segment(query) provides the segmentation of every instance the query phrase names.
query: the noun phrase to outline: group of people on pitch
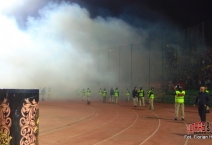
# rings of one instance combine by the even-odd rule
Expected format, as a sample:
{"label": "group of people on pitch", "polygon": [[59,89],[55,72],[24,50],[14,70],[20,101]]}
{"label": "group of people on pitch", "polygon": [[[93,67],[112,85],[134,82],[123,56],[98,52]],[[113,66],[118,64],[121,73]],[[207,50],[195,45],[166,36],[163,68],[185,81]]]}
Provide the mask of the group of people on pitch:
{"label": "group of people on pitch", "polygon": [[[145,108],[146,107],[145,102],[145,96],[144,91],[141,86],[139,91],[138,89],[137,91],[137,87],[135,87],[132,93],[133,101],[134,108],[135,107],[137,107],[138,101],[140,106],[141,106],[141,101],[142,103],[142,104]],[[153,93],[154,87],[151,87],[147,94],[148,95],[149,105],[149,110],[155,110],[154,107],[154,91]]]}

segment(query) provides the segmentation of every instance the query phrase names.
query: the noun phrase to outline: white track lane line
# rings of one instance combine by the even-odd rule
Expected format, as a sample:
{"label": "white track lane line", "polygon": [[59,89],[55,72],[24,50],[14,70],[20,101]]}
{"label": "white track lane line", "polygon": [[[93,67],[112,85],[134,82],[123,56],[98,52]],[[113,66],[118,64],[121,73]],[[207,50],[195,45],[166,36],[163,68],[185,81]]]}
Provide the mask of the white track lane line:
{"label": "white track lane line", "polygon": [[[184,145],[187,145],[188,141],[188,138],[187,138]],[[184,121],[185,126],[187,127],[187,123]],[[189,133],[188,132],[188,134],[189,134]]]}
{"label": "white track lane line", "polygon": [[92,129],[79,134],[72,136],[71,136],[67,138],[72,138],[78,136],[89,132],[101,127],[106,125],[113,121],[115,119],[119,116],[119,113],[116,109],[116,115],[113,119],[108,122],[97,127]]}
{"label": "white track lane line", "polygon": [[130,128],[130,127],[134,125],[138,118],[138,114],[134,111],[132,111],[136,114],[136,118],[134,122],[129,126],[123,130],[119,132],[116,134],[115,134],[112,136],[99,142],[94,144],[95,145],[99,144],[108,140],[116,136]]}
{"label": "white track lane line", "polygon": [[[82,120],[80,120],[76,122],[69,124],[64,125],[56,128],[40,132],[39,135],[40,136],[50,133],[60,130],[64,129],[65,128],[72,127],[78,124],[86,121],[92,119],[96,118],[99,114],[98,112],[101,110],[99,110],[94,107],[91,108],[93,108],[97,111],[93,112],[95,113]],[[62,107],[60,106],[55,106],[58,107]],[[93,118],[90,117],[94,116],[93,117]]]}
{"label": "white track lane line", "polygon": [[[119,113],[116,108],[116,115],[113,119],[106,123],[97,127],[92,129],[79,134],[65,138],[65,139],[69,139],[75,137],[89,132],[101,127],[106,125],[113,121],[115,119],[119,116]],[[59,140],[58,142],[60,142]],[[63,140],[64,142],[64,139]]]}
{"label": "white track lane line", "polygon": [[160,117],[159,119],[158,115],[156,115],[156,114],[152,112],[156,117],[158,117],[158,126],[156,130],[147,138],[141,143],[139,144],[142,145],[143,144],[151,138],[158,130],[160,126]]}
{"label": "white track lane line", "polygon": [[[188,139],[189,138],[187,138],[184,145],[187,145]],[[186,125],[187,128],[187,125],[184,120],[184,124]],[[189,135],[189,132],[188,133]]]}

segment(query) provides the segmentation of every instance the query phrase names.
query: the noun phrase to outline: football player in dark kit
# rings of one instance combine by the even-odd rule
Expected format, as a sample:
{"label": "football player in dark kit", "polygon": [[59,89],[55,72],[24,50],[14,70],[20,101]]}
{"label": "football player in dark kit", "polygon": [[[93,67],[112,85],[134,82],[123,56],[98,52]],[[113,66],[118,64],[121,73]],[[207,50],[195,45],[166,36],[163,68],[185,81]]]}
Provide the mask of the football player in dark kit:
{"label": "football player in dark kit", "polygon": [[201,121],[202,122],[206,122],[206,108],[209,104],[210,99],[208,93],[205,92],[205,88],[203,85],[201,88],[200,86],[200,91],[197,95],[195,99],[194,106],[198,105],[198,111]]}

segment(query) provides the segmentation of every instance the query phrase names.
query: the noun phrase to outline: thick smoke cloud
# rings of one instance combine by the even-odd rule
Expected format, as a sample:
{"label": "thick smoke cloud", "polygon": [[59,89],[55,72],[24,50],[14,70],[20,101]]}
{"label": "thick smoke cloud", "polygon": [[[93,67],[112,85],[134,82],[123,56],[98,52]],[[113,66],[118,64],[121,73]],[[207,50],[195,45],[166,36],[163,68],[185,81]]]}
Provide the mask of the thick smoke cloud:
{"label": "thick smoke cloud", "polygon": [[[140,29],[135,29],[123,21],[112,17],[104,18],[98,17],[94,19],[90,18],[89,13],[86,9],[82,8],[78,5],[65,2],[57,3],[52,1],[52,2],[32,0],[25,0],[22,4],[16,7],[14,6],[9,9],[1,11],[0,16],[1,25],[0,30],[0,47],[1,51],[0,64],[1,70],[0,74],[1,86],[3,88],[47,88],[51,87],[52,95],[56,98],[63,98],[71,96],[71,92],[75,92],[78,87],[86,89],[89,86],[99,87],[97,81],[98,76],[97,57],[97,52],[106,51],[99,56],[104,66],[108,62],[107,50],[100,50],[106,48],[110,48],[114,46],[142,43],[146,38],[146,32]],[[108,83],[109,79],[108,77],[103,77],[100,81]],[[110,74],[110,78],[114,79],[116,76],[111,70]]]}

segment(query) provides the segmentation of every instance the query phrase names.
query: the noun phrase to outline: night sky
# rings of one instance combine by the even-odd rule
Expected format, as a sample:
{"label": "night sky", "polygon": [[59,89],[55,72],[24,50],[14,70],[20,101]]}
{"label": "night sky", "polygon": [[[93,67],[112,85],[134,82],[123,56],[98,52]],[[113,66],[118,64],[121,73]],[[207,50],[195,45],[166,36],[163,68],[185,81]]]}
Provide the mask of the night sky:
{"label": "night sky", "polygon": [[212,0],[112,0],[69,0],[69,1],[78,3],[79,5],[88,9],[90,13],[92,18],[94,18],[97,16],[107,17],[110,16],[120,18],[134,26],[139,27],[146,27],[152,23],[162,22],[160,21],[171,23],[175,25],[180,29],[184,29],[198,24],[202,22],[207,20],[212,19]]}

